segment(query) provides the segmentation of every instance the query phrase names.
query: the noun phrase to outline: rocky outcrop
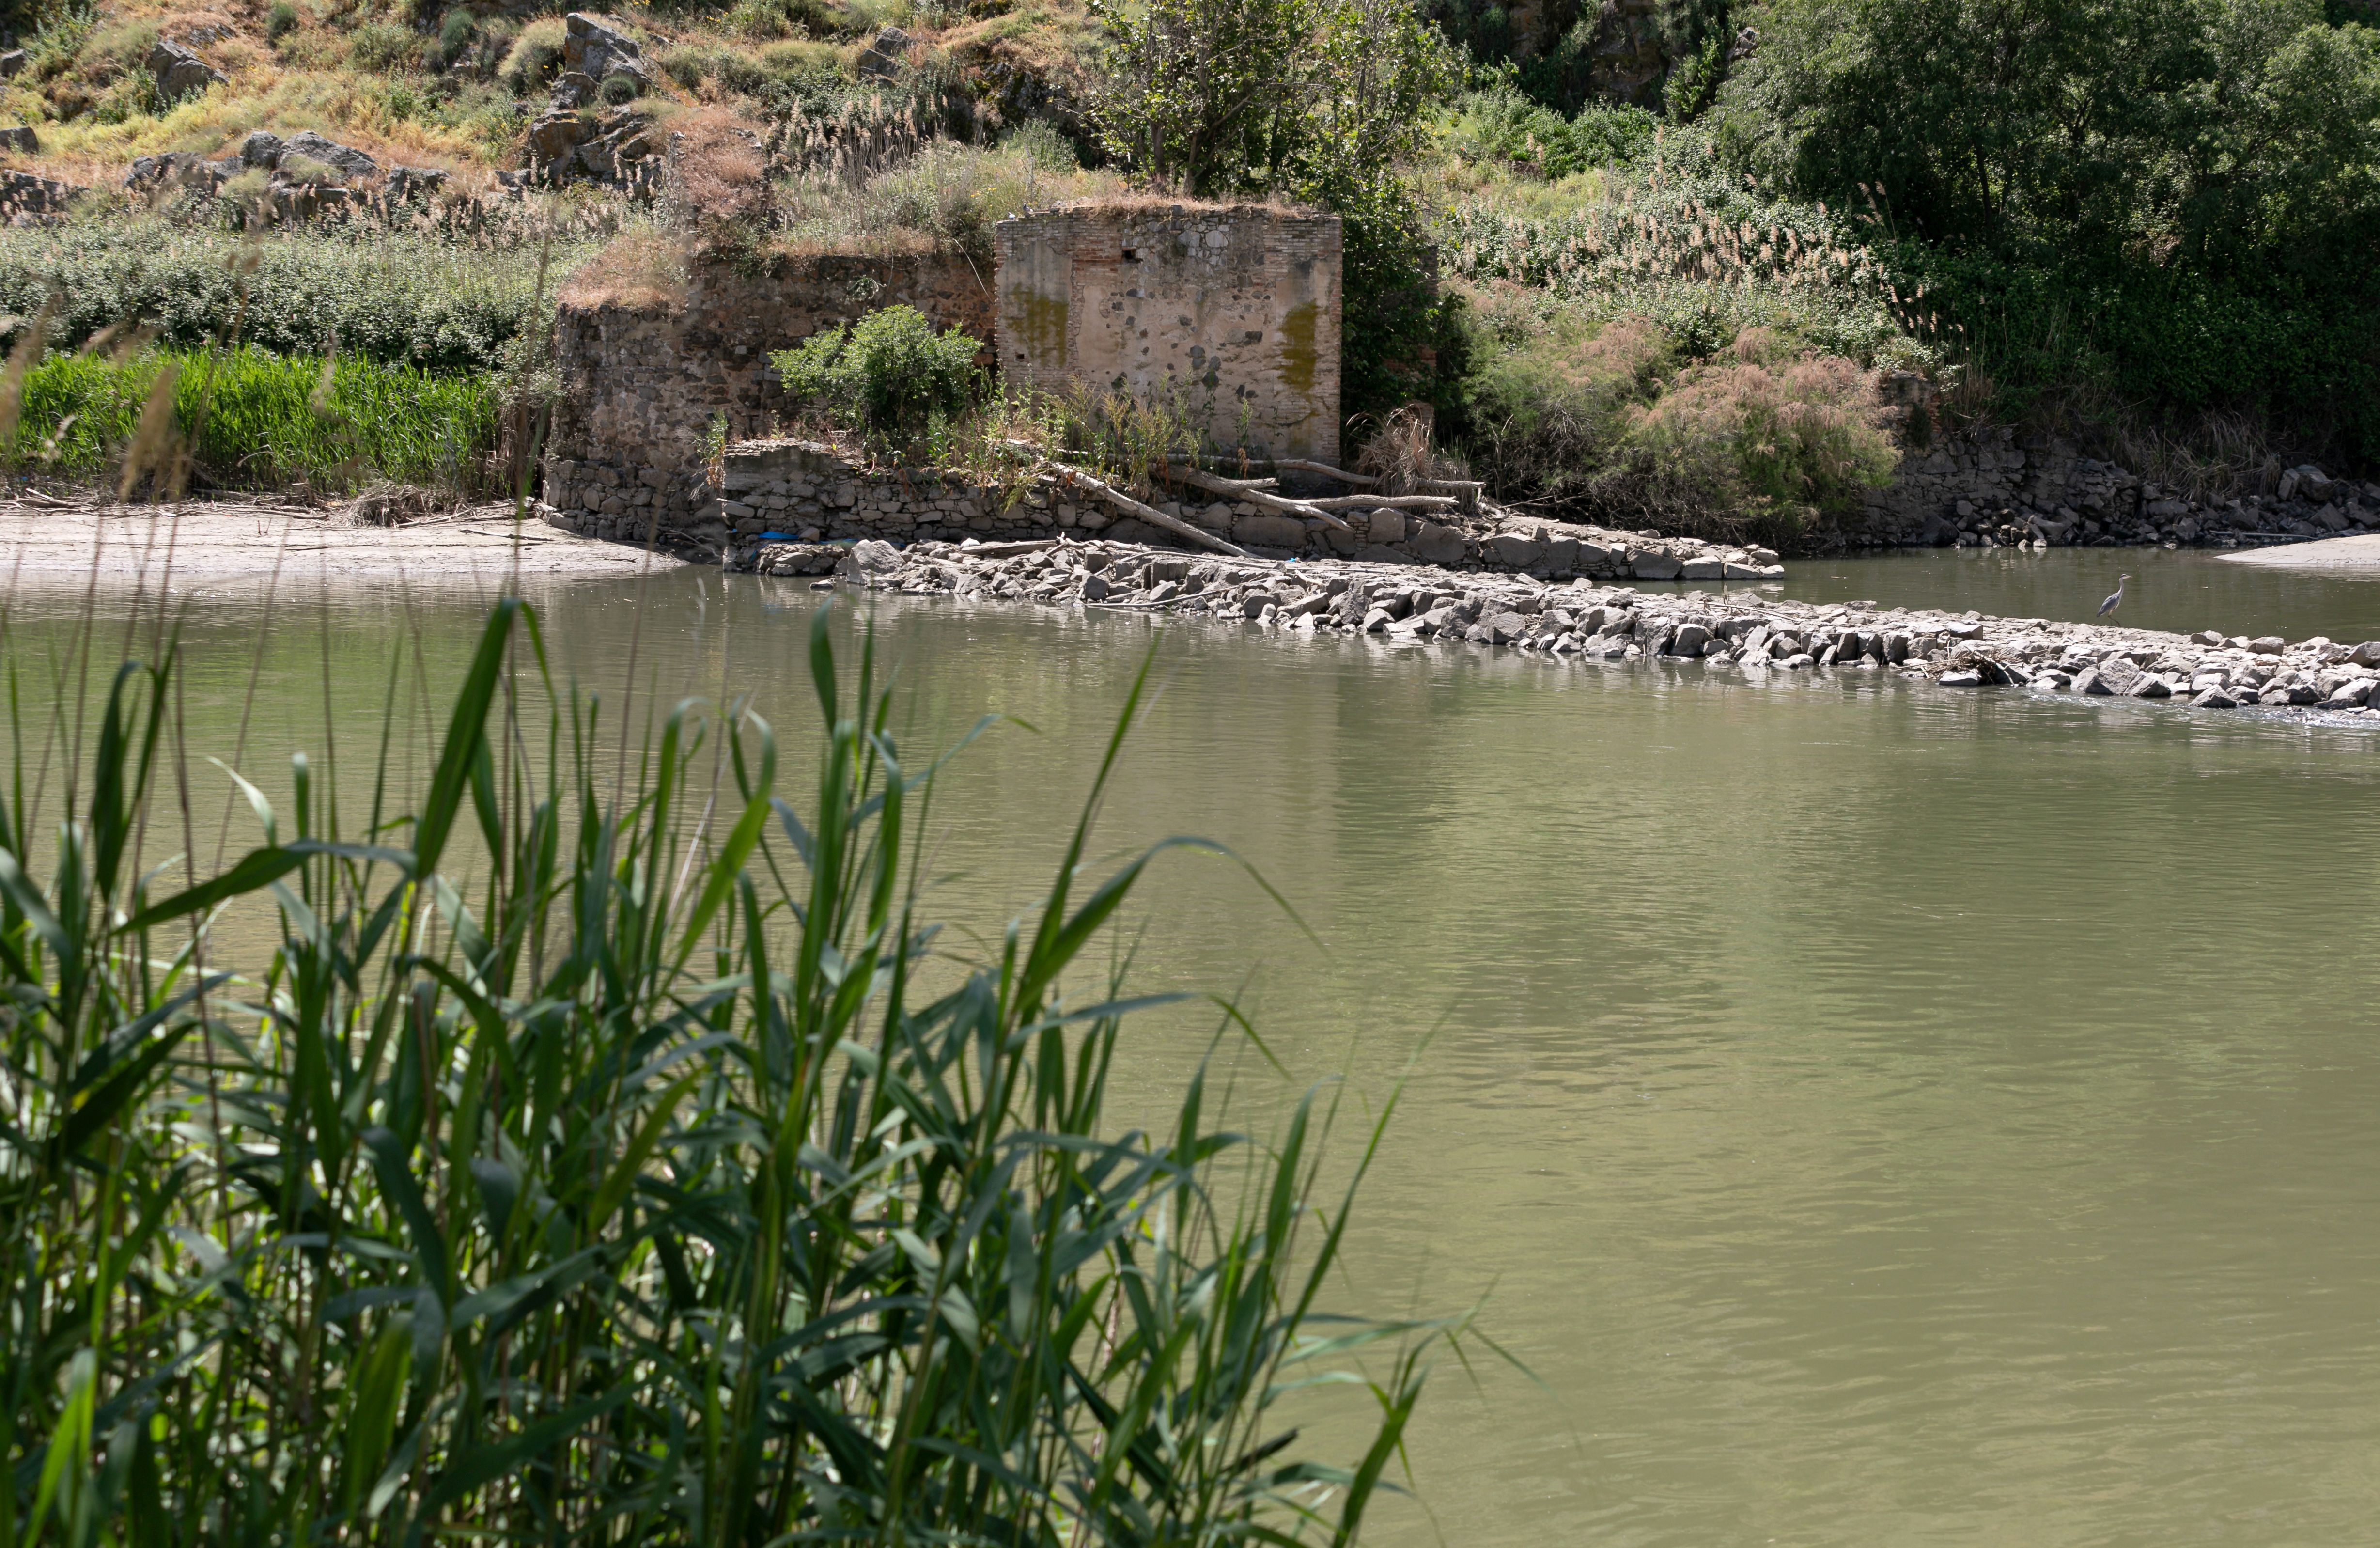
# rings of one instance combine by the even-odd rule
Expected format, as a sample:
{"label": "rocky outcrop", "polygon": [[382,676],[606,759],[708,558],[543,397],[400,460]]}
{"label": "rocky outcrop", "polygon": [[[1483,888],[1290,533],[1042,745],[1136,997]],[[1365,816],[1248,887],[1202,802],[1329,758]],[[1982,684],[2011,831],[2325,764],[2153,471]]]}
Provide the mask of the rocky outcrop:
{"label": "rocky outcrop", "polygon": [[63,218],[74,200],[90,190],[84,188],[18,170],[0,170],[0,216],[10,225],[46,224]]}
{"label": "rocky outcrop", "polygon": [[662,156],[666,149],[650,114],[622,107],[601,115],[572,110],[552,110],[530,124],[527,139],[530,179],[549,185],[592,179],[637,195],[651,197],[660,187]]}
{"label": "rocky outcrop", "polygon": [[152,47],[145,63],[161,96],[170,104],[185,96],[206,91],[210,85],[226,83],[228,77],[207,64],[195,52],[181,43],[161,37]]}
{"label": "rocky outcrop", "polygon": [[889,25],[881,29],[856,61],[855,69],[863,79],[888,80],[895,79],[907,61],[913,40],[902,28]]}

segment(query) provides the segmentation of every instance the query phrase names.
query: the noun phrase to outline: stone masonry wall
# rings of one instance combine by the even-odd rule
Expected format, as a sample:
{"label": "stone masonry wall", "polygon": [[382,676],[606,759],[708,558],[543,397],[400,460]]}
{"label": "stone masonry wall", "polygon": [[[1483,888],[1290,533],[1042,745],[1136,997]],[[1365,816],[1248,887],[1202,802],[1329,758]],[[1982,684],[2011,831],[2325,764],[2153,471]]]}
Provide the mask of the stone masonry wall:
{"label": "stone masonry wall", "polygon": [[2359,485],[2308,467],[2282,473],[2268,492],[2219,501],[2198,501],[2105,460],[2088,457],[2068,442],[2002,428],[1907,449],[1889,486],[1871,493],[1866,502],[1868,536],[1875,542],[1901,545],[2038,542],[2053,546],[2148,542],[2199,543],[2239,532],[2315,538],[2380,526],[2380,485]]}
{"label": "stone masonry wall", "polygon": [[663,314],[615,306],[562,307],[557,319],[557,358],[563,389],[545,457],[544,497],[548,505],[586,518],[585,529],[601,536],[642,539],[656,518],[663,531],[685,530],[710,492],[702,483],[705,437],[714,416],[725,416],[731,438],[770,433],[788,407],[766,357],[826,327],[887,305],[911,304],[935,323],[989,339],[994,332],[990,287],[964,256],[777,258],[758,273],[719,261],[694,264],[683,309]]}
{"label": "stone masonry wall", "polygon": [[[895,473],[856,466],[823,444],[772,438],[729,446],[717,486],[696,486],[705,497],[690,516],[660,523],[673,545],[717,555],[733,566],[775,573],[811,573],[833,567],[836,542],[880,539],[897,544],[1095,536],[1157,546],[1184,545],[1176,534],[1125,516],[1072,484],[1062,470],[1047,470],[1012,488],[977,483],[963,475],[919,469]],[[1375,563],[1486,568],[1551,579],[1761,579],[1781,576],[1775,553],[1529,518],[1483,506],[1482,515],[1440,521],[1390,509],[1349,514],[1350,531],[1243,504],[1162,501],[1159,508],[1212,531],[1259,557],[1354,558]],[[563,506],[547,517],[556,526],[590,535],[642,536],[649,518]]]}
{"label": "stone masonry wall", "polygon": [[1294,214],[1260,207],[1170,206],[1068,206],[999,223],[997,355],[1004,381],[1055,391],[1074,383],[1145,396],[1177,393],[1216,446],[1245,449],[1249,456],[1335,461],[1339,454],[1342,229],[1336,216]]}

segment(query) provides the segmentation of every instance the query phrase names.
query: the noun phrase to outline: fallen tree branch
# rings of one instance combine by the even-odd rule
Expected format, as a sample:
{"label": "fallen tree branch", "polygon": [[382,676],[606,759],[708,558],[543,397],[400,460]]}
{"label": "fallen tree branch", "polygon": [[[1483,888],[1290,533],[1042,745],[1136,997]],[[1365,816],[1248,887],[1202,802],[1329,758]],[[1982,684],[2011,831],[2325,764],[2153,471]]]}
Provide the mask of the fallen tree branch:
{"label": "fallen tree branch", "polygon": [[1317,462],[1301,459],[1276,459],[1273,465],[1276,469],[1285,469],[1316,473],[1359,489],[1376,487],[1382,481],[1378,477],[1351,473]]}
{"label": "fallen tree branch", "polygon": [[1208,492],[1227,494],[1260,506],[1307,518],[1318,518],[1340,531],[1352,533],[1352,529],[1341,518],[1315,504],[1292,500],[1249,486],[1249,481],[1231,481],[1193,469],[1170,467],[1165,470],[1170,477]]}
{"label": "fallen tree branch", "polygon": [[1388,508],[1405,509],[1444,509],[1459,507],[1461,502],[1453,496],[1435,494],[1411,495],[1351,495],[1315,499],[1306,503],[1320,510]]}
{"label": "fallen tree branch", "polygon": [[1192,524],[1137,501],[1090,474],[1063,464],[1052,464],[1065,477],[1104,498],[1128,514],[1211,549],[1238,558],[1252,558],[1245,550]]}

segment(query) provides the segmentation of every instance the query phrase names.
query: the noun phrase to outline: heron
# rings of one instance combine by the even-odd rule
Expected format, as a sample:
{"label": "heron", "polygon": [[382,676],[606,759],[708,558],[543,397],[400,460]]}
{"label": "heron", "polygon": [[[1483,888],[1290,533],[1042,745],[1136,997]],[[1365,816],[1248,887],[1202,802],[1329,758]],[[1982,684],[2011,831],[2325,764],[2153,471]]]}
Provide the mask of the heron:
{"label": "heron", "polygon": [[2106,598],[2098,607],[2096,616],[2103,617],[2114,612],[2119,606],[2123,599],[2125,583],[2131,578],[2129,574],[2119,574],[2119,585],[2116,591]]}

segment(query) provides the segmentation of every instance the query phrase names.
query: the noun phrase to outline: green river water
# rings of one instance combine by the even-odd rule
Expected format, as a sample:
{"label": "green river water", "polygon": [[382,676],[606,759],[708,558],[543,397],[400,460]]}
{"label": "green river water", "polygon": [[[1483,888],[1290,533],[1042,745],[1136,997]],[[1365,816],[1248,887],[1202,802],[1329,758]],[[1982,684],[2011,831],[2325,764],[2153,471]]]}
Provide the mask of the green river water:
{"label": "green river water", "polygon": [[[936,798],[938,911],[989,933],[1042,887],[1130,677],[1153,642],[1161,691],[1133,741],[1099,834],[1110,855],[1173,832],[1225,841],[1284,892],[1323,945],[1315,948],[1231,865],[1174,858],[1147,891],[1136,986],[1236,991],[1295,1079],[1234,1060],[1250,1108],[1338,1072],[1374,1104],[1409,1067],[1410,1088],[1359,1213],[1339,1305],[1389,1315],[1481,1305],[1480,1325],[1536,1374],[1442,1365],[1410,1441],[1416,1498],[1382,1506],[1371,1540],[1385,1544],[2323,1544],[2371,1541],[2380,1516],[2380,1073],[2369,933],[2380,909],[2379,733],[2000,690],[1956,694],[1888,677],[1555,663],[1487,652],[1293,639],[1219,624],[858,598],[903,678],[912,746],[948,740],[989,709],[1018,717],[965,753]],[[431,701],[452,681],[480,619],[481,599],[372,587],[263,600],[237,587],[192,599],[189,712],[213,755],[233,759],[251,664],[262,664],[240,766],[277,791],[292,750],[367,758],[391,661],[419,641]],[[2380,586],[2245,571],[2195,555],[2070,551],[1807,562],[1790,594],[2080,617],[2130,568],[2126,622],[2380,639]],[[634,584],[577,581],[535,593],[559,663],[616,693],[634,648],[640,693],[757,691],[802,778],[812,731],[802,651],[817,594],[805,583],[678,573]],[[1206,1020],[1148,1020],[1135,1038],[1123,1105],[1157,1115],[1205,1045]],[[71,629],[74,596],[19,599],[9,644],[29,696]]]}

